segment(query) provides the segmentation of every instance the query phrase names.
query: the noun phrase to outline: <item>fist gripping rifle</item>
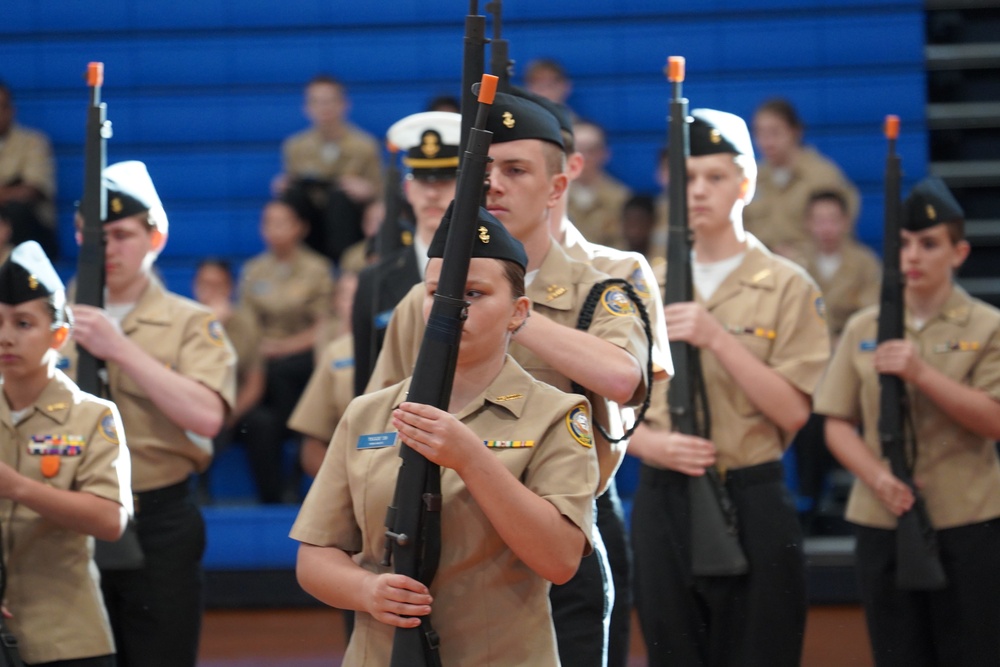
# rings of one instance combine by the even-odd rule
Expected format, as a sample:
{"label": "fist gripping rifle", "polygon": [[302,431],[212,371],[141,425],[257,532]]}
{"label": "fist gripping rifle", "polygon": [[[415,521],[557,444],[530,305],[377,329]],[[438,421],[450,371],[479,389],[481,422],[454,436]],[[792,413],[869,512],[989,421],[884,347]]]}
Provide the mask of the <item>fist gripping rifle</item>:
{"label": "fist gripping rifle", "polygon": [[[497,76],[483,75],[478,95],[479,107],[461,163],[451,224],[446,241],[440,279],[411,381],[408,400],[447,410],[456,366],[462,327],[468,305],[464,298],[466,281],[476,233],[479,208],[492,133],[484,130],[497,85]],[[441,509],[440,468],[409,447],[400,446],[401,463],[393,501],[387,512],[386,554],[382,565],[394,565],[395,572],[416,579],[429,586],[435,575],[440,555],[440,515]],[[440,667],[437,635],[431,625],[430,616],[423,616],[418,628],[396,628],[390,667]]]}
{"label": "fist gripping rifle", "polygon": [[[688,101],[681,96],[685,62],[683,57],[669,57],[667,74],[673,88],[670,104],[669,129],[669,217],[666,284],[664,305],[694,300],[691,260],[692,241],[687,218],[687,160],[690,150],[687,117]],[[728,576],[745,574],[749,567],[738,538],[736,509],[717,469],[710,465],[703,476],[688,477],[690,509],[692,574],[698,576]],[[710,438],[710,414],[698,348],[681,341],[670,341],[670,349],[675,373],[669,384],[668,399],[672,429],[683,434]]]}
{"label": "fist gripping rifle", "polygon": [[[910,424],[909,401],[903,380],[899,376],[880,374],[880,405],[878,428],[883,454],[889,459],[892,474],[910,487],[915,498],[912,508],[899,517],[896,532],[897,567],[896,584],[901,590],[941,590],[947,583],[938,553],[937,537],[929,519],[924,502],[912,478],[912,470],[906,450],[916,451],[912,428],[908,428]],[[904,338],[904,283],[900,267],[900,160],[895,150],[899,129],[899,117],[890,115],[886,118],[885,127],[888,149],[885,176],[883,279],[877,333],[877,343]]]}

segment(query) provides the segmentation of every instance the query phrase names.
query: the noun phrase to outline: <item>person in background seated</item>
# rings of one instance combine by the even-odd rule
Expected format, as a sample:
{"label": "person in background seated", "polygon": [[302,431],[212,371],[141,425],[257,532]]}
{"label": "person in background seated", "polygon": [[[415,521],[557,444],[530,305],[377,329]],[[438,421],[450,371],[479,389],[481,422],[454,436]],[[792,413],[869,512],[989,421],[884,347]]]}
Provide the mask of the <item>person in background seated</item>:
{"label": "person in background seated", "polygon": [[802,250],[808,239],[805,221],[806,206],[812,193],[821,190],[833,190],[841,193],[848,205],[849,220],[856,220],[859,212],[860,198],[857,189],[844,175],[838,166],[814,149],[803,144],[804,126],[795,109],[787,99],[776,98],[764,102],[757,108],[753,120],[754,138],[764,158],[760,163],[756,193],[744,212],[745,227],[770,249],[779,254],[792,257]]}
{"label": "person in background seated", "polygon": [[584,158],[579,174],[569,185],[567,212],[569,217],[587,240],[603,246],[624,249],[625,243],[621,222],[622,208],[631,194],[630,189],[606,171],[606,167],[611,158],[603,128],[592,122],[579,120],[572,123],[576,149]]}
{"label": "person in background seated", "polygon": [[653,232],[656,225],[656,202],[652,196],[643,194],[635,194],[625,202],[622,212],[622,229],[624,237],[626,250],[638,253],[648,258],[653,256],[652,248]]}
{"label": "person in background seated", "polygon": [[56,232],[55,198],[56,194],[55,163],[49,139],[41,132],[20,126],[15,122],[16,109],[12,92],[8,86],[0,81],[0,217],[12,226],[12,245],[28,240],[37,240],[50,257],[57,258],[58,250]]}
{"label": "person in background seated", "polygon": [[332,263],[304,244],[309,225],[289,202],[274,200],[265,205],[261,219],[261,233],[267,249],[244,264],[239,286],[239,308],[247,313],[260,332],[259,353],[264,360],[266,381],[263,400],[247,413],[245,442],[261,502],[278,503],[285,499],[287,485],[282,472],[282,455],[284,444],[289,435],[285,425],[312,373],[317,338],[328,315],[334,286]]}
{"label": "person in background seated", "polygon": [[[265,387],[264,365],[259,352],[259,332],[255,323],[246,312],[235,307],[233,299],[235,291],[233,272],[228,261],[215,258],[207,258],[198,263],[193,285],[193,294],[196,300],[210,309],[223,327],[237,355],[237,392],[234,406],[227,416],[223,430],[214,440],[215,456],[219,455],[234,440],[241,441],[246,437],[247,429],[244,419],[248,412],[259,403],[263,396]],[[199,478],[205,498],[209,499],[209,470]]]}
{"label": "person in background seated", "polygon": [[317,75],[306,85],[304,111],[312,126],[288,138],[282,143],[283,173],[272,182],[273,193],[296,203],[311,225],[307,242],[310,247],[325,255],[336,265],[345,250],[365,237],[363,222],[366,208],[380,198],[382,183],[380,147],[376,139],[347,120],[350,104],[346,87],[341,81],[327,75]]}
{"label": "person in background seated", "polygon": [[55,366],[59,348],[67,341],[72,325],[63,285],[40,246],[31,240],[16,247],[9,260],[0,267],[0,371],[3,377],[0,419],[4,435],[0,440],[0,530],[5,568],[3,602],[9,628],[18,641],[21,658],[30,665],[114,667],[114,643],[92,554],[94,536],[111,542],[120,538],[132,509],[130,458],[116,405],[83,392]]}

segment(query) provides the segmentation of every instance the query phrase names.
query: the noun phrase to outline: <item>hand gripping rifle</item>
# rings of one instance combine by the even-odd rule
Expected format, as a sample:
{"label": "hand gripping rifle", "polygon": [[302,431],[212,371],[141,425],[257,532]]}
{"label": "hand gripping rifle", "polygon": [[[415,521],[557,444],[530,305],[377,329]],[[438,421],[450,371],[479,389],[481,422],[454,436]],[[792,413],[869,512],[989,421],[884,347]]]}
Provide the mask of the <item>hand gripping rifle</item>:
{"label": "hand gripping rifle", "polygon": [[[111,124],[106,119],[107,104],[101,102],[101,88],[103,84],[103,62],[90,62],[87,71],[87,82],[91,90],[91,100],[87,115],[84,172],[84,188],[80,212],[83,218],[82,239],[78,256],[75,300],[79,304],[102,307],[105,278],[105,246],[103,224],[107,209],[107,194],[103,182],[103,172],[106,165],[106,141],[111,135]],[[101,376],[104,364],[81,346],[77,346],[78,356],[76,382],[83,391],[107,398],[107,388]]]}
{"label": "hand gripping rifle", "polygon": [[[446,241],[440,279],[409,389],[408,400],[448,410],[462,328],[469,303],[464,300],[465,286],[477,228],[478,213],[492,133],[484,129],[496,89],[497,76],[483,75],[478,95],[479,106],[459,172],[451,224]],[[401,463],[393,501],[386,518],[386,554],[382,565],[394,565],[395,572],[416,579],[429,586],[437,569],[440,552],[440,515],[441,509],[440,468],[410,448],[400,444]],[[390,667],[439,667],[438,637],[431,625],[429,616],[423,616],[418,628],[395,628]]]}
{"label": "hand gripping rifle", "polygon": [[[897,573],[896,586],[903,590],[941,590],[948,584],[938,554],[937,536],[931,524],[923,499],[914,483],[907,450],[916,455],[916,444],[910,422],[909,402],[904,382],[899,376],[880,374],[880,405],[878,429],[883,454],[888,458],[892,474],[909,486],[915,498],[912,508],[899,517],[896,532]],[[900,229],[901,223],[900,160],[895,151],[899,130],[899,117],[890,115],[886,117],[885,132],[888,144],[885,180],[883,277],[877,335],[877,343],[904,338],[904,282],[900,267]]]}
{"label": "hand gripping rifle", "polygon": [[[669,57],[667,73],[673,89],[670,104],[669,129],[669,217],[666,283],[664,305],[694,300],[691,260],[692,241],[687,218],[687,158],[690,151],[687,118],[688,101],[681,96],[685,65],[684,57]],[[690,508],[692,574],[698,576],[729,576],[745,574],[749,567],[739,541],[736,510],[718,470],[710,465],[703,476],[688,477]],[[710,438],[710,415],[705,384],[700,365],[700,352],[696,347],[681,341],[670,341],[670,349],[675,372],[667,390],[672,429],[684,434]]]}

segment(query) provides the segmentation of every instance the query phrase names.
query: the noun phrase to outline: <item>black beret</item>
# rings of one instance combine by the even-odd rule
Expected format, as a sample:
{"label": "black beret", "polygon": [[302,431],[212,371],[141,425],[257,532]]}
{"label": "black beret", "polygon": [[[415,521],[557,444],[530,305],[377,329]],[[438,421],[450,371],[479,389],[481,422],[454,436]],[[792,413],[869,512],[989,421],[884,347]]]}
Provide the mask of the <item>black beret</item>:
{"label": "black beret", "polygon": [[[513,261],[526,270],[527,264],[527,255],[521,242],[511,236],[502,223],[484,208],[479,207],[477,232],[473,247],[472,258],[489,258]],[[428,251],[428,257],[443,257],[454,205],[453,201],[446,212],[433,238]]]}
{"label": "black beret", "polygon": [[49,297],[53,295],[64,295],[65,290],[64,285],[40,245],[34,241],[27,241],[16,246],[12,251],[7,261],[0,265],[0,303],[15,305],[36,299]]}
{"label": "black beret", "polygon": [[493,133],[492,143],[495,144],[525,139],[536,139],[550,142],[564,149],[559,124],[555,116],[540,105],[527,99],[506,93],[497,93],[490,111],[486,129]]}
{"label": "black beret", "polygon": [[459,160],[459,146],[461,130],[461,117],[458,113],[433,111],[413,114],[394,123],[387,132],[388,141],[399,149],[405,151],[403,162],[411,171],[413,177],[423,180],[456,179]]}
{"label": "black beret", "polygon": [[964,220],[964,211],[940,178],[934,177],[928,177],[916,184],[903,203],[901,228],[911,231],[920,231],[942,223]]}
{"label": "black beret", "polygon": [[510,93],[514,95],[534,102],[548,111],[555,117],[561,130],[567,133],[571,136],[574,134],[573,127],[573,118],[572,113],[566,105],[559,103],[527,90],[516,86],[511,86]]}
{"label": "black beret", "polygon": [[689,120],[690,156],[700,156],[724,153],[731,153],[741,155],[754,156],[751,138],[745,120],[733,114],[711,109],[697,109],[692,111]]}

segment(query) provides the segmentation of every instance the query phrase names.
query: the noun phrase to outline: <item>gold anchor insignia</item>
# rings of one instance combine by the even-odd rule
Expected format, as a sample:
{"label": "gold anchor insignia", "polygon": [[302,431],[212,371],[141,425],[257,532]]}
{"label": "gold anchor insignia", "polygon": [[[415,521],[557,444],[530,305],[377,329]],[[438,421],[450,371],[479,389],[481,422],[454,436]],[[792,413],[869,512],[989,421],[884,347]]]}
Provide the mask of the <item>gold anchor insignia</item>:
{"label": "gold anchor insignia", "polygon": [[721,143],[722,139],[720,132],[716,129],[711,130],[709,137],[712,144],[717,144]]}
{"label": "gold anchor insignia", "polygon": [[120,213],[123,209],[123,205],[121,200],[117,196],[111,200],[111,206],[112,212],[116,213]]}
{"label": "gold anchor insignia", "polygon": [[547,291],[548,295],[547,300],[551,301],[561,296],[567,292],[566,288],[555,285],[551,285],[547,287]]}
{"label": "gold anchor insignia", "polygon": [[478,230],[479,234],[479,239],[482,243],[487,244],[490,242],[490,236],[488,230],[485,226],[479,226]]}
{"label": "gold anchor insignia", "polygon": [[926,204],[926,213],[927,217],[931,220],[935,220],[937,216],[936,210],[932,204]]}
{"label": "gold anchor insignia", "polygon": [[33,291],[37,289],[39,284],[38,280],[36,276],[32,274],[28,278],[29,288]]}
{"label": "gold anchor insignia", "polygon": [[509,129],[511,129],[515,126],[516,122],[511,112],[505,111],[502,115],[502,121],[503,125]]}
{"label": "gold anchor insignia", "polygon": [[431,158],[435,157],[441,150],[440,141],[436,133],[432,131],[427,131],[423,136],[423,140],[421,146],[421,151],[426,157]]}

